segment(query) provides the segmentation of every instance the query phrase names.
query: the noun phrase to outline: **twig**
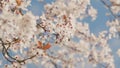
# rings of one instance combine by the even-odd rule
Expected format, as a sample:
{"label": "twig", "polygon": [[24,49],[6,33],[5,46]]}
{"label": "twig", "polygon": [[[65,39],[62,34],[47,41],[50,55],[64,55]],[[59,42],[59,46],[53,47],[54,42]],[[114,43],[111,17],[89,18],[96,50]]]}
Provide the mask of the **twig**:
{"label": "twig", "polygon": [[11,63],[16,62],[17,62],[21,64],[21,63],[26,61],[27,60],[34,58],[34,57],[38,55],[36,54],[30,57],[26,58],[22,60],[19,60],[11,56],[8,51],[10,47],[11,43],[8,44],[10,45],[6,48],[4,43],[2,39],[0,38],[1,43],[0,44],[2,44],[3,49],[2,47],[2,53],[5,59]]}

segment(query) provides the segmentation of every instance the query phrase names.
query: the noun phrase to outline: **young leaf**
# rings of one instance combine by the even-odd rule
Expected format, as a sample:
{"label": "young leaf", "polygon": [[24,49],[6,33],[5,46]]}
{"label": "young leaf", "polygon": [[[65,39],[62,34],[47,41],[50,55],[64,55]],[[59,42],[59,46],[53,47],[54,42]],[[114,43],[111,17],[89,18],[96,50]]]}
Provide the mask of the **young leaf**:
{"label": "young leaf", "polygon": [[16,0],[17,5],[20,6],[22,1],[20,0]]}
{"label": "young leaf", "polygon": [[38,41],[37,44],[37,48],[43,49],[42,48],[43,46],[41,41]]}
{"label": "young leaf", "polygon": [[49,49],[51,47],[50,43],[48,43],[44,46],[43,47],[42,49],[45,50]]}

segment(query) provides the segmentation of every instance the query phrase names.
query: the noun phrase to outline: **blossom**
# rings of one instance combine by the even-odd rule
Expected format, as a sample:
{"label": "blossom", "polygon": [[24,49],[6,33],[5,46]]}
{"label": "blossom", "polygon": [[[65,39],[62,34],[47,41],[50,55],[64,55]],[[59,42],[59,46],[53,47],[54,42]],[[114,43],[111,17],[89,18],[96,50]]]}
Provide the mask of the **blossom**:
{"label": "blossom", "polygon": [[108,20],[107,25],[108,27],[109,25],[109,30],[110,34],[109,32],[109,37],[117,37],[117,33],[119,33],[119,22],[116,18],[114,21],[109,22]]}
{"label": "blossom", "polygon": [[88,8],[88,13],[92,18],[92,20],[95,20],[97,15],[97,11],[92,7],[91,6],[89,10]]}
{"label": "blossom", "polygon": [[117,53],[120,58],[120,49],[118,49]]}
{"label": "blossom", "polygon": [[120,4],[120,0],[115,0],[117,1],[111,0],[110,1],[115,4]]}
{"label": "blossom", "polygon": [[[23,47],[28,46],[30,45],[29,41],[30,42],[34,35],[36,31],[36,20],[35,16],[33,16],[31,12],[29,12],[24,15],[19,18],[21,19],[15,20],[18,22],[16,22],[18,26],[18,30],[17,35],[22,41],[22,42],[26,42],[25,46]],[[21,44],[22,44],[22,43],[21,42]]]}

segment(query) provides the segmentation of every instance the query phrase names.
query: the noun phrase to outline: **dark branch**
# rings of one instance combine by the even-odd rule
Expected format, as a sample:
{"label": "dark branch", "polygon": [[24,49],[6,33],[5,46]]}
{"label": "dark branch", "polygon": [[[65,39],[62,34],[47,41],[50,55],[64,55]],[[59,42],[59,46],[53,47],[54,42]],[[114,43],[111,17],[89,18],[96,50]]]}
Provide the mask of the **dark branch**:
{"label": "dark branch", "polygon": [[[20,63],[20,64],[26,61],[35,57],[36,56],[38,55],[36,54],[30,57],[26,58],[22,60],[18,60],[18,59],[11,56],[8,51],[10,47],[11,43],[10,42],[8,43],[4,43],[4,41],[0,38],[1,43],[0,44],[1,44],[3,48],[2,49],[2,53],[5,59],[11,63],[16,62]],[[5,45],[5,44],[9,46],[7,48]]]}

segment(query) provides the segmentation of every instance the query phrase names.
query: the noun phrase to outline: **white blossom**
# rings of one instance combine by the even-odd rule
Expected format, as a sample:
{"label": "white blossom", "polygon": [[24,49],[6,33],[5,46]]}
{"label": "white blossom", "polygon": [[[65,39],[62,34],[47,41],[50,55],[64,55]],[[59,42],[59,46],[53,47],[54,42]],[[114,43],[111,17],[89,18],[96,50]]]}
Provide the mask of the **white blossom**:
{"label": "white blossom", "polygon": [[118,49],[117,53],[120,57],[120,49]]}

